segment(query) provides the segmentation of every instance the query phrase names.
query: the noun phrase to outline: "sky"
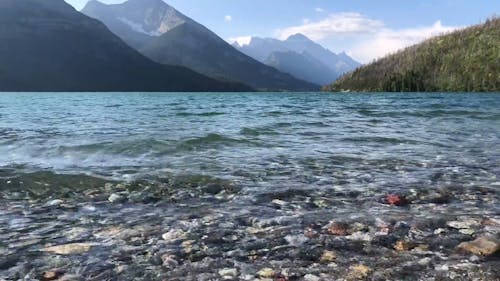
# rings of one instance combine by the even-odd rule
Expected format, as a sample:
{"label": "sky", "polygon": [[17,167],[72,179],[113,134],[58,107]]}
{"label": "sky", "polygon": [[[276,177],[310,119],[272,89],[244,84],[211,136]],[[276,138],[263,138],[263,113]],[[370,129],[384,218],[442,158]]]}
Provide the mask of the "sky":
{"label": "sky", "polygon": [[[366,63],[402,48],[419,42],[429,37],[479,23],[494,15],[500,15],[500,1],[496,0],[165,0],[168,4],[207,27],[229,42],[247,43],[251,36],[285,39],[290,35],[302,33],[332,51],[338,53],[344,51],[360,62]],[[65,0],[79,10],[84,6],[87,0]],[[121,3],[125,0],[100,0],[105,3]]]}

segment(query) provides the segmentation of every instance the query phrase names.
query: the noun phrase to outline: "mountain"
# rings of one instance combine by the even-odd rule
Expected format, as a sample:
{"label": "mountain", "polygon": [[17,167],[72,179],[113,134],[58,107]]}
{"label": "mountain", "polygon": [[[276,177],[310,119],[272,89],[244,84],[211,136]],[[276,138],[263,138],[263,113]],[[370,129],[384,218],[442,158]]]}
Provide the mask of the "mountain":
{"label": "mountain", "polygon": [[324,88],[328,91],[387,91],[391,92],[422,91],[441,91],[445,92],[468,91],[491,91],[496,92],[500,91],[500,18],[492,18],[483,24],[471,27],[448,34],[432,38],[422,43],[405,49],[347,74],[330,86]]}
{"label": "mountain", "polygon": [[296,34],[291,36],[284,41],[285,46],[289,49],[296,52],[301,53],[305,52],[309,54],[313,57],[322,62],[331,69],[340,75],[344,73],[352,70],[360,66],[361,64],[357,62],[344,53],[336,54],[318,44],[311,40],[307,37],[301,34]]}
{"label": "mountain", "polygon": [[225,91],[250,90],[247,86],[217,81],[182,67],[162,65],[148,59],[127,45],[110,31],[101,23],[78,12],[62,0],[0,0],[0,91]]}
{"label": "mountain", "polygon": [[274,67],[284,72],[289,73],[301,79],[322,85],[328,84],[335,80],[343,74],[362,65],[344,53],[336,54],[318,44],[301,34],[295,34],[283,41],[270,38],[266,38],[252,37],[249,44],[241,45],[234,43],[233,46],[242,52],[262,62]]}
{"label": "mountain", "polygon": [[300,79],[323,85],[325,85],[333,81],[339,75],[331,69],[307,53],[300,54],[292,51],[287,51],[283,52],[272,52],[265,61],[266,64],[275,68],[281,71],[286,72]]}
{"label": "mountain", "polygon": [[261,62],[265,62],[269,57],[272,53],[279,52],[287,52],[292,50],[288,48],[284,42],[273,38],[268,38],[252,37],[249,44],[245,44],[241,45],[236,42],[232,45],[245,54]]}
{"label": "mountain", "polygon": [[113,32],[144,55],[157,62],[185,66],[211,77],[228,79],[234,81],[239,81],[261,90],[279,90],[314,91],[320,89],[319,85],[303,81],[263,64],[252,58],[243,54],[205,27],[179,12],[161,0],[130,0],[121,4],[108,5],[92,0],[84,8],[82,12],[89,16],[101,21]]}

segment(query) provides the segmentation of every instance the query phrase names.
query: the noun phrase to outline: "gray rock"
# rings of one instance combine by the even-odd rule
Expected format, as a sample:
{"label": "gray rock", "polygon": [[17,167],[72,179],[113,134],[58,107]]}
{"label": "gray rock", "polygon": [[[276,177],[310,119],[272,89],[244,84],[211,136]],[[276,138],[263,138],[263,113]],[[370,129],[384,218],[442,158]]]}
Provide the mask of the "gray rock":
{"label": "gray rock", "polygon": [[303,278],[304,281],[320,281],[320,277],[317,276],[312,274],[306,274]]}
{"label": "gray rock", "polygon": [[127,199],[125,197],[115,193],[114,193],[109,196],[108,201],[112,203],[124,203]]}
{"label": "gray rock", "polygon": [[63,205],[64,201],[59,199],[55,199],[50,201],[49,201],[43,206],[48,207],[59,207],[62,203]]}
{"label": "gray rock", "polygon": [[218,271],[218,273],[222,278],[223,279],[227,280],[228,279],[230,280],[237,277],[238,275],[238,270],[235,268],[223,268]]}
{"label": "gray rock", "polygon": [[10,268],[15,266],[18,262],[20,258],[18,255],[6,255],[8,256],[4,256],[0,257],[0,270],[6,270]]}

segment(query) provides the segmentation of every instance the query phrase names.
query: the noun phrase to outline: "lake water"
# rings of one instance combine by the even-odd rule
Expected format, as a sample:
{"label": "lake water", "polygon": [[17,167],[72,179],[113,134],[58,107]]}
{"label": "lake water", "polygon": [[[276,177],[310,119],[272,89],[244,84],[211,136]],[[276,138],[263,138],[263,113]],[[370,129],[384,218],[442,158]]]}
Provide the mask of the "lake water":
{"label": "lake water", "polygon": [[267,93],[245,94],[188,93],[144,94],[82,94],[1,94],[0,99],[0,166],[31,170],[46,169],[62,172],[90,174],[126,178],[169,172],[177,174],[201,173],[224,178],[253,182],[260,187],[322,186],[341,185],[347,188],[364,188],[367,184],[399,188],[432,180],[436,173],[448,173],[460,181],[490,184],[500,172],[500,97],[496,94],[323,94]]}
{"label": "lake water", "polygon": [[[263,239],[277,247],[280,242],[300,248],[304,240],[294,240],[310,224],[324,224],[333,219],[362,222],[371,227],[385,219],[410,223],[423,219],[445,216],[448,221],[465,214],[474,219],[485,217],[494,218],[499,214],[500,162],[500,94],[419,94],[232,93],[4,93],[0,95],[0,177],[1,181],[0,234],[5,241],[16,241],[26,234],[12,235],[13,229],[25,234],[34,225],[69,231],[77,225],[93,230],[76,241],[98,240],[105,224],[129,228],[147,225],[157,236],[168,230],[156,228],[167,225],[188,232],[212,235],[212,229],[199,221],[212,221],[240,239],[220,248],[222,256],[244,248],[253,240],[238,232],[241,228],[289,227],[281,236],[271,231]],[[126,197],[122,206],[103,203],[113,190],[106,186],[106,197],[93,197],[89,194],[80,202],[72,202],[67,193],[57,194],[58,187],[94,186],[97,180],[118,183],[148,182],[126,190],[120,186],[114,191]],[[169,204],[136,204],[132,195],[157,185],[168,189]],[[416,202],[410,209],[396,208],[381,203],[385,194],[404,194]],[[40,220],[40,209],[47,210],[47,201],[62,198],[73,208],[48,209],[50,214]],[[35,233],[50,241],[71,242],[75,237]],[[195,272],[188,266],[180,267],[178,272],[165,275],[174,279]],[[146,277],[144,271],[127,271],[120,278]],[[445,205],[435,205],[434,193],[445,193]],[[25,252],[27,247],[2,250],[5,255]],[[167,197],[162,188],[154,194],[154,203]],[[95,268],[90,264],[79,273],[90,277]],[[51,263],[39,257],[38,268],[49,268]],[[67,262],[90,263],[95,256]],[[266,254],[268,259],[286,261],[285,257]],[[373,258],[353,250],[360,260]],[[109,251],[102,251],[102,260],[109,261]],[[43,191],[31,191],[35,185],[45,186]],[[4,274],[11,277],[19,273],[17,269]],[[288,265],[308,268],[292,260]],[[181,191],[187,186],[199,191]],[[59,225],[61,217],[67,222],[65,226]],[[86,225],[82,217],[92,221]],[[102,272],[113,274],[106,267]],[[224,264],[212,268],[232,266]],[[214,185],[224,187],[213,190]],[[42,247],[35,243],[31,247]]]}

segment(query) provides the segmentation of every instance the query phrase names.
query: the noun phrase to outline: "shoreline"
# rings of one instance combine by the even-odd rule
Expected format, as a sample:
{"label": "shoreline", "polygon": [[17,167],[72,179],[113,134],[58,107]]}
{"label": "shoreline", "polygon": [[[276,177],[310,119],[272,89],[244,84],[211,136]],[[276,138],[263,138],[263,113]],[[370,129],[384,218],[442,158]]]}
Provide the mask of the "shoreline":
{"label": "shoreline", "polygon": [[[499,254],[475,255],[459,246],[481,237],[500,239],[499,193],[497,187],[425,188],[399,195],[408,202],[399,204],[382,189],[364,192],[330,189],[290,189],[253,193],[234,182],[201,175],[176,176],[131,182],[113,182],[86,176],[37,173],[21,175],[2,175],[1,209],[0,280],[11,280],[27,277],[40,280],[319,280],[493,280],[498,274]],[[17,199],[8,187],[13,186],[22,193]]]}

